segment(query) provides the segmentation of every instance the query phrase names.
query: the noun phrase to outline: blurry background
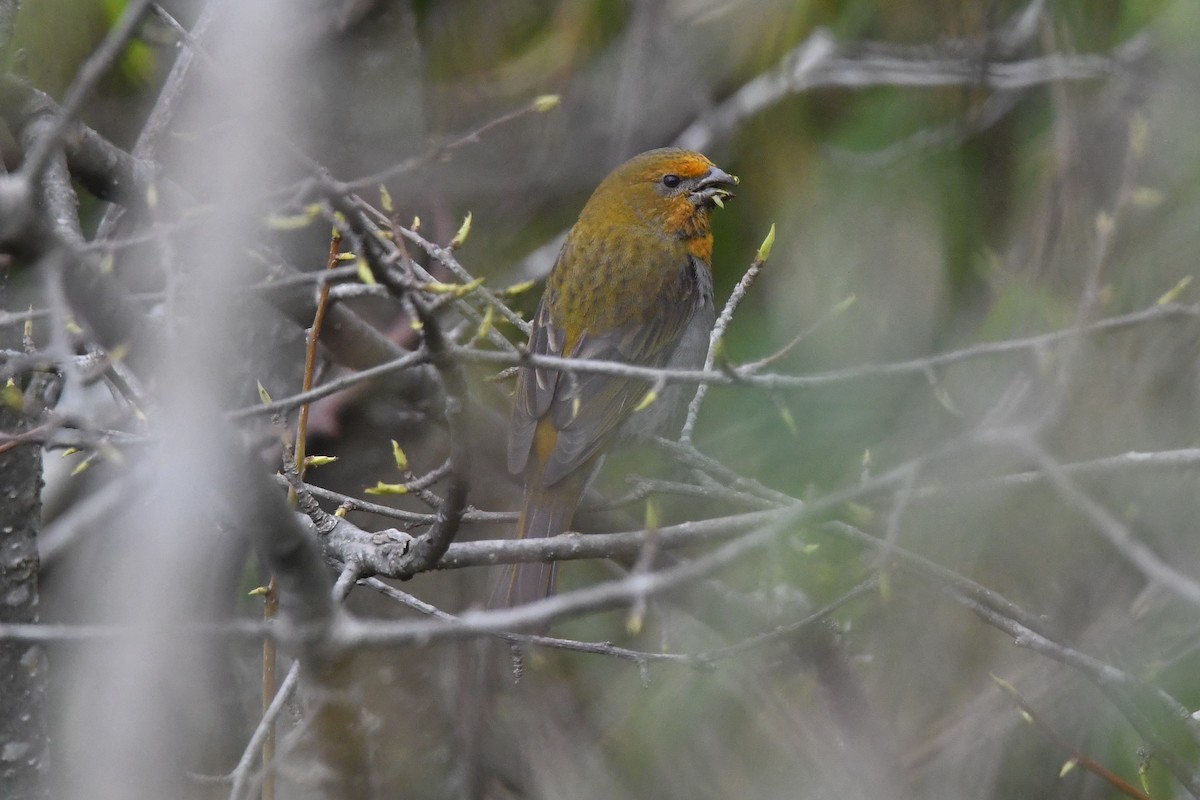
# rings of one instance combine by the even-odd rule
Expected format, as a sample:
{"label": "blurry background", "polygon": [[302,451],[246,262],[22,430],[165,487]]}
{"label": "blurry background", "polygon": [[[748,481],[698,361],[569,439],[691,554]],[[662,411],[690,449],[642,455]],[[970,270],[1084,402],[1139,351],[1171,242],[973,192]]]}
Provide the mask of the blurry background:
{"label": "blurry background", "polygon": [[[696,446],[735,472],[806,501],[904,466],[903,488],[840,507],[829,519],[868,531],[1000,593],[1046,624],[1059,641],[1163,689],[1190,710],[1200,706],[1196,598],[1166,588],[1100,532],[1111,521],[1188,580],[1200,581],[1197,511],[1197,330],[1193,276],[1200,247],[1200,7],[1190,1],[911,2],[343,0],[217,10],[170,123],[142,153],[188,192],[194,204],[123,217],[95,248],[129,292],[169,292],[146,313],[173,318],[171,271],[211,288],[257,282],[278,263],[306,272],[325,267],[329,225],[263,224],[265,216],[303,217],[313,160],[377,205],[385,183],[402,224],[419,215],[424,236],[447,243],[469,211],[474,222],[457,259],[494,290],[545,275],[565,231],[598,181],[628,155],[683,140],[742,178],[737,198],[715,216],[717,295],[725,299],[774,223],[775,249],[731,325],[724,354],[735,365],[768,357],[805,335],[764,370],[805,376],[1011,341],[1146,310],[1143,316],[1094,332],[889,374],[881,369],[797,389],[713,388],[699,421]],[[802,618],[871,577],[878,584],[838,610],[818,634],[785,638],[700,669],[535,648],[515,689],[504,656],[466,644],[365,650],[341,678],[361,704],[373,789],[378,797],[1094,798],[1128,796],[1081,767],[1059,776],[1074,754],[1022,719],[989,675],[1009,681],[1063,740],[1139,787],[1139,748],[1150,747],[1146,783],[1153,798],[1188,796],[1130,713],[1077,671],[1015,645],[932,583],[814,522],[721,576],[756,610],[757,628],[725,611],[656,603],[636,637],[618,611],[565,623],[553,633],[654,652],[704,652]],[[155,590],[178,593],[172,606],[203,619],[259,616],[261,603],[245,593],[265,580],[245,541],[184,510],[190,487],[221,478],[219,445],[191,436],[193,391],[230,410],[298,391],[303,362],[303,313],[213,302],[195,350],[169,351],[142,379],[166,410],[153,439],[183,442],[152,458],[140,444],[72,475],[82,456],[46,451],[40,590],[42,622],[136,621]],[[82,796],[92,783],[116,786],[154,759],[158,792],[227,797],[230,785],[203,779],[231,771],[260,715],[258,645],[207,640],[167,647],[149,640],[104,671],[93,647],[51,645],[48,701],[54,796]],[[401,441],[418,475],[443,463],[446,445],[435,398],[383,379],[315,403],[307,451],[341,459],[308,475],[312,483],[361,498],[366,486],[398,480],[389,440]],[[3,53],[8,73],[59,99],[126,5],[119,0],[24,0]],[[133,151],[183,45],[165,15],[151,14],[81,107],[79,119],[123,149]],[[508,386],[473,366],[474,507],[513,510],[519,489],[501,461]],[[299,701],[281,719],[280,796],[353,796],[308,755],[319,736]],[[45,266],[13,249],[0,282],[0,347],[20,349],[23,310],[53,305]],[[452,613],[486,602],[488,570],[430,573],[398,586]],[[631,476],[682,478],[685,469],[641,450],[612,456],[596,488],[609,499],[626,494]],[[68,383],[58,408],[101,426],[136,430],[103,386]],[[150,538],[176,535],[206,546],[158,576],[125,520],[133,513]],[[409,320],[390,300],[370,295],[345,304],[403,348],[416,344]],[[721,516],[754,508],[714,494],[704,498],[666,496],[665,521]],[[582,531],[640,528],[640,504],[578,516]],[[361,616],[396,617],[413,613],[360,588],[348,606]],[[12,105],[0,141],[6,169],[18,169],[24,153]],[[80,190],[81,236],[94,238],[108,205]],[[582,562],[564,566],[563,588],[585,586],[614,573]],[[546,94],[561,102],[458,140]],[[195,27],[203,2],[161,3],[186,29]],[[467,525],[461,538],[502,539],[508,525]],[[96,745],[108,732],[126,742],[122,767]],[[1195,766],[1200,746],[1168,737],[1180,764]],[[823,59],[790,89],[783,77],[810,58]],[[528,319],[541,285],[512,300]],[[331,355],[333,377],[366,365]],[[34,339],[53,339],[53,319],[41,316]],[[111,700],[120,680],[142,705]],[[364,528],[398,523],[356,513]],[[265,455],[275,430],[256,428]],[[386,499],[422,511],[419,498]],[[1085,464],[1058,480],[1058,465]]]}

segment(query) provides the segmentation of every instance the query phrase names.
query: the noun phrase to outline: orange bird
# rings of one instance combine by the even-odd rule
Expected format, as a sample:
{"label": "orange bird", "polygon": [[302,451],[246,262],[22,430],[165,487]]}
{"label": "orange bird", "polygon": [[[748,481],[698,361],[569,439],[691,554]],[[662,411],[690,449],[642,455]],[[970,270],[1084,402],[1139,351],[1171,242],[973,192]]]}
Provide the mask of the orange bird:
{"label": "orange bird", "polygon": [[[620,165],[600,183],[567,236],[552,271],[532,325],[529,350],[538,355],[622,362],[646,367],[692,369],[702,366],[715,316],[713,301],[711,215],[739,181],[699,153],[672,148],[647,151]],[[508,469],[525,477],[524,501],[518,524],[518,537],[548,537],[567,531],[579,503],[605,452],[616,442],[648,437],[676,423],[684,395],[684,384],[671,384],[656,401],[635,411],[651,387],[646,380],[533,366],[522,368],[518,377],[508,451]],[[511,606],[551,595],[556,582],[553,564],[528,562],[512,568],[506,600]]]}

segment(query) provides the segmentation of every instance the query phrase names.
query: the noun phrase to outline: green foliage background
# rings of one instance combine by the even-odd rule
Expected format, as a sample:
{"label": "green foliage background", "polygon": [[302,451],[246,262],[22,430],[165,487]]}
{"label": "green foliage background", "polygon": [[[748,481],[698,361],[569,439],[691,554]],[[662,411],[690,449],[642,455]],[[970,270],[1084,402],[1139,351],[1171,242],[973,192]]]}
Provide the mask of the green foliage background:
{"label": "green foliage background", "polygon": [[[735,364],[764,357],[821,321],[775,368],[796,375],[899,360],[1068,327],[1075,320],[1089,273],[1099,259],[1096,308],[1105,317],[1145,308],[1195,272],[1200,243],[1200,50],[1200,7],[1191,0],[1066,0],[1046,4],[1044,21],[1022,53],[1106,53],[1143,34],[1153,55],[1132,75],[1024,89],[996,121],[977,126],[997,94],[978,87],[820,89],[789,97],[746,121],[708,154],[742,179],[741,190],[716,222],[718,291],[725,298],[773,222],[779,231],[774,254],[731,328],[726,353]],[[342,178],[359,177],[549,92],[563,96],[562,108],[509,126],[389,187],[405,217],[420,214],[431,236],[446,241],[469,209],[475,228],[459,258],[496,287],[541,273],[525,257],[571,223],[596,181],[627,154],[669,143],[688,124],[822,28],[846,44],[865,40],[928,47],[984,42],[1026,4],[962,0],[810,2],[463,1],[348,4],[323,30],[297,32],[315,71],[304,98],[313,125],[292,134]],[[1038,384],[1017,415],[1032,420],[1054,401],[1063,403],[1045,441],[1061,461],[1197,446],[1197,328],[1188,323],[1140,328],[1097,338],[1082,350],[1072,391],[1057,400],[1047,388],[1064,351],[970,361],[923,377],[863,379],[777,394],[722,387],[712,392],[696,439],[700,447],[732,468],[797,497],[818,496],[937,448],[982,422],[1022,374]],[[1139,738],[1113,707],[1074,674],[1022,650],[938,594],[883,564],[884,588],[838,613],[844,643],[904,771],[897,797],[1116,797],[1083,770],[1057,777],[1066,755],[1017,716],[988,679],[991,672],[1011,681],[1075,745],[1136,784]],[[547,797],[855,797],[855,755],[837,747],[819,683],[800,663],[768,691],[744,676],[780,669],[770,653],[708,673],[656,666],[647,689],[633,666],[569,655],[540,656],[531,669],[562,677],[569,699],[553,710],[586,732],[546,742],[541,776]],[[894,533],[896,542],[1001,592],[1033,613],[1047,615],[1074,645],[1166,688],[1191,708],[1200,704],[1194,611],[1155,591],[1047,486],[937,489],[1030,466],[1019,454],[990,452],[926,464],[919,481],[931,494],[914,499]],[[386,782],[409,797],[439,797],[448,769],[440,710],[416,702],[457,654],[446,649],[370,657],[380,704],[382,750],[407,754],[384,769]],[[1199,577],[1195,468],[1171,472],[1121,473],[1089,482],[1087,488],[1165,560]],[[121,7],[115,0],[26,0],[6,64],[58,97]],[[783,585],[813,608],[836,598],[881,563],[816,526],[728,576],[742,590],[767,592]],[[83,111],[83,119],[124,147],[130,147],[173,59],[170,33],[153,20]],[[381,478],[388,430],[364,411],[319,446],[344,458],[328,480],[352,492]],[[483,575],[447,591],[444,576],[425,576],[412,585],[449,606],[465,607],[478,598]],[[629,474],[649,472],[644,452],[613,456],[601,487],[619,496]],[[622,640],[625,618],[616,614],[568,626],[563,635]],[[481,504],[512,507],[514,487],[495,470],[473,487]],[[847,508],[840,516],[882,534],[892,506]],[[668,514],[692,516],[730,512],[721,502],[670,502]],[[299,237],[287,246],[310,268],[323,262],[322,244]],[[1157,765],[1150,777],[1153,798],[1184,796]],[[567,587],[590,582],[604,573],[575,565],[564,570]],[[636,646],[677,647],[654,622]],[[692,650],[717,645],[697,629],[677,644]],[[1097,229],[1113,219],[1112,247],[1097,255]],[[502,409],[502,394],[481,384],[480,396]],[[596,515],[585,530],[628,523]],[[432,465],[437,442],[413,450]],[[187,24],[195,9],[170,3]],[[87,229],[103,209],[85,206]],[[384,325],[387,310],[364,304]],[[1195,302],[1194,285],[1177,299]]]}

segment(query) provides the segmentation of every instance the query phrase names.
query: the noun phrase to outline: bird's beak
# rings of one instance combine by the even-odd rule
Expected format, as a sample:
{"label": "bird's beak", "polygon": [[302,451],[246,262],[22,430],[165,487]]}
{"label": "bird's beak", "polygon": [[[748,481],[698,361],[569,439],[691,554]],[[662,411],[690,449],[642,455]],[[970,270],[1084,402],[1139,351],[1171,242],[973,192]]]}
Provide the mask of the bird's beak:
{"label": "bird's beak", "polygon": [[723,201],[734,196],[731,188],[739,183],[739,179],[713,165],[708,171],[697,183],[694,189],[690,194],[691,201],[697,206],[718,206],[723,207]]}

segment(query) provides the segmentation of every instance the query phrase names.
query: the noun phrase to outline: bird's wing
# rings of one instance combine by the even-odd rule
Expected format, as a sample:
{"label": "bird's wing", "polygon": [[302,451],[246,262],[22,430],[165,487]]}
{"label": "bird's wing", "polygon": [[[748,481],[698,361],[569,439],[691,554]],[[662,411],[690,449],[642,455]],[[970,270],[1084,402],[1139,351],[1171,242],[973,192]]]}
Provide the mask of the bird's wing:
{"label": "bird's wing", "polygon": [[[538,422],[548,412],[556,392],[559,375],[558,371],[542,367],[523,367],[518,374],[508,446],[508,466],[511,473],[519,473],[524,470],[530,456]],[[528,349],[532,354],[562,356],[566,338],[565,332],[550,319],[548,288],[534,316]]]}
{"label": "bird's wing", "polygon": [[[518,473],[528,464],[539,422],[547,417],[557,432],[553,451],[542,469],[543,485],[550,486],[587,462],[601,448],[607,444],[634,407],[643,399],[652,384],[644,380],[604,374],[562,371],[543,367],[522,369],[518,381],[509,446],[509,469]],[[563,352],[567,336],[552,318],[545,296],[535,319],[529,347],[532,353],[582,359],[612,361],[655,368],[665,367],[694,313],[711,289],[696,278],[703,265],[689,262],[687,269],[680,270],[680,280],[664,297],[643,299],[656,305],[646,318],[602,332],[584,331],[568,352]]]}

